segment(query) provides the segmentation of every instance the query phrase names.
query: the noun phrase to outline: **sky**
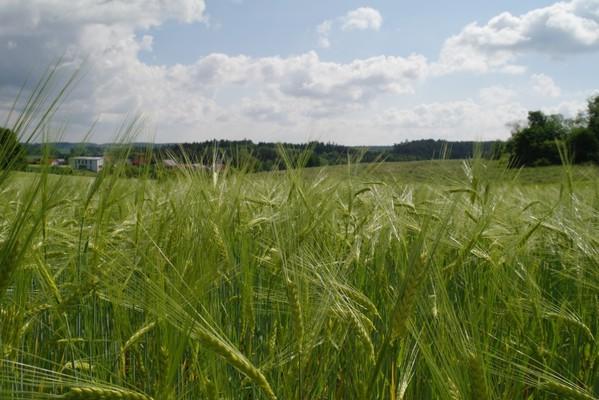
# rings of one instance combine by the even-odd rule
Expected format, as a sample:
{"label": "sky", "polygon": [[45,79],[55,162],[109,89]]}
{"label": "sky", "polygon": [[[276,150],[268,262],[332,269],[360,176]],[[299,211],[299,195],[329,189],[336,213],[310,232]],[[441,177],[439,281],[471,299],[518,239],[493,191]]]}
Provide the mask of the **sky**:
{"label": "sky", "polygon": [[588,98],[599,92],[599,0],[542,1],[538,0],[473,1],[331,0],[0,0],[0,125],[5,121],[22,88],[24,99],[48,68],[57,67],[56,89],[78,70],[78,79],[47,131],[57,140],[82,141],[93,125],[93,142],[112,142],[123,125],[140,115],[144,124],[137,141],[184,142],[218,139],[296,142],[315,140],[350,145],[387,145],[414,139],[479,140],[507,139],[514,123],[525,120],[529,109],[572,117],[584,109]]}

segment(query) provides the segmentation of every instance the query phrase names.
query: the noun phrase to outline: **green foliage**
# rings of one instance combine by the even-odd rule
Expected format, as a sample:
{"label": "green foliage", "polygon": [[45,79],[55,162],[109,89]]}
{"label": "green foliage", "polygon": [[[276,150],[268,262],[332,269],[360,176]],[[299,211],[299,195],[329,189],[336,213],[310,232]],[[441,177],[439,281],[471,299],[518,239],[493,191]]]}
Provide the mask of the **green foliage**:
{"label": "green foliage", "polygon": [[588,119],[588,128],[595,136],[599,141],[599,95],[597,95],[589,99],[587,107]]}
{"label": "green foliage", "polygon": [[215,156],[235,168],[243,167],[252,171],[268,171],[286,169],[285,164],[280,162],[277,146],[282,145],[291,157],[297,157],[308,150],[309,154],[305,166],[312,167],[331,165],[342,165],[347,163],[348,158],[366,163],[381,161],[393,162],[394,161],[444,159],[462,159],[472,157],[476,147],[480,146],[482,158],[498,158],[502,150],[501,142],[484,142],[479,144],[471,141],[461,142],[451,142],[439,140],[418,140],[401,143],[390,146],[382,146],[369,148],[351,147],[329,143],[311,142],[306,144],[274,143],[255,143],[249,140],[237,141],[220,140],[195,143],[187,143],[157,147],[156,151],[164,158],[173,157],[180,160],[187,158],[192,162],[198,162],[208,165]]}
{"label": "green foliage", "polygon": [[0,127],[0,169],[17,169],[24,166],[26,153],[23,147],[19,142],[17,134],[13,131],[9,129]]}
{"label": "green foliage", "polygon": [[540,111],[531,111],[528,115],[528,121],[526,126],[513,132],[510,142],[511,158],[511,163],[516,166],[527,165],[525,166],[532,166],[558,164],[561,160],[556,143],[565,139],[567,132],[563,118],[558,115],[546,115]]}
{"label": "green foliage", "polygon": [[516,126],[505,148],[510,155],[510,161],[513,166],[534,166],[559,164],[563,162],[559,149],[563,144],[567,144],[567,148],[573,155],[574,163],[599,162],[599,95],[589,99],[586,113],[580,113],[574,120],[565,119],[560,115],[546,115],[540,111],[533,111],[529,112],[527,124],[523,126]]}
{"label": "green foliage", "polygon": [[391,158],[386,160],[393,161],[416,160],[447,159],[465,159],[473,157],[478,150],[480,157],[497,159],[502,149],[501,143],[496,141],[489,141],[480,143],[471,141],[454,141],[454,142],[443,140],[423,139],[421,140],[408,141],[394,145]]}
{"label": "green foliage", "polygon": [[591,162],[599,162],[599,137],[594,134],[589,128],[583,127],[577,127],[572,129],[568,137],[568,142],[574,156],[574,162],[578,163]]}

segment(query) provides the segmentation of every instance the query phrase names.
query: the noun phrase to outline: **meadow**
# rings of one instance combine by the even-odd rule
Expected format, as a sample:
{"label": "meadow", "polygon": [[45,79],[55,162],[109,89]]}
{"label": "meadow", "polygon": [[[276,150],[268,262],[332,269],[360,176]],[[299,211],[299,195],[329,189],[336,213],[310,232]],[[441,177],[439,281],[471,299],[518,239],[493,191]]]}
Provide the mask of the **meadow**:
{"label": "meadow", "polygon": [[5,399],[515,399],[599,398],[599,235],[599,192],[597,168],[566,166],[513,171],[482,159],[389,164],[339,166],[321,169],[302,169],[302,160],[291,160],[281,152],[287,171],[255,174],[230,169],[217,174],[186,170],[166,180],[124,179],[117,171],[86,177],[8,172],[0,176],[0,398]]}

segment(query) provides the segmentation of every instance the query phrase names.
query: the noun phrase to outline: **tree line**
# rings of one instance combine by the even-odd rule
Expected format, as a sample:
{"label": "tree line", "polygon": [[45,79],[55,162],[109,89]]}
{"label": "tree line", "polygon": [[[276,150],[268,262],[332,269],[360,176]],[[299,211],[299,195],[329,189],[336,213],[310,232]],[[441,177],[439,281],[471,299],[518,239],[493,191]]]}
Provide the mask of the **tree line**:
{"label": "tree line", "polygon": [[220,140],[178,144],[161,147],[159,151],[162,157],[171,157],[177,159],[189,158],[193,162],[203,162],[216,158],[236,167],[244,166],[256,171],[265,171],[288,168],[283,158],[293,160],[301,159],[304,167],[314,167],[343,164],[349,160],[353,162],[388,162],[426,160],[443,158],[448,159],[462,159],[474,156],[475,149],[479,149],[480,155],[486,158],[499,158],[502,147],[502,142],[496,141],[490,141],[479,143],[471,141],[450,141],[442,140],[424,139],[422,140],[408,141],[390,146],[359,147],[345,146],[332,143],[312,142],[305,144],[261,142],[255,143],[249,140],[239,141]]}
{"label": "tree line", "polygon": [[569,161],[574,163],[599,162],[599,94],[588,100],[586,110],[582,111],[574,118],[565,118],[559,114],[546,114],[541,111],[529,111],[526,123],[513,127],[511,138],[506,142],[504,152],[509,156],[510,164],[514,166],[537,166],[564,163],[564,156]]}

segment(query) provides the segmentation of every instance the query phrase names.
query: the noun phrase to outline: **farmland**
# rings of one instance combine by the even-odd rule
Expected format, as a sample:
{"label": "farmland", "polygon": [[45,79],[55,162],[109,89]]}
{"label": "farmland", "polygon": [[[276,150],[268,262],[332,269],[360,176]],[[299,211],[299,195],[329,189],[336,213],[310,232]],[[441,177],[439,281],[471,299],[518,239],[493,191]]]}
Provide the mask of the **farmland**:
{"label": "farmland", "polygon": [[200,398],[281,399],[554,399],[559,398],[594,399],[599,393],[599,320],[598,187],[594,167],[552,167],[514,171],[480,160],[345,166],[255,174],[231,171],[213,176],[190,171],[162,181],[120,178],[118,174],[99,174],[96,178],[13,173],[0,183],[0,351],[0,397],[4,399],[196,399]]}
{"label": "farmland", "polygon": [[0,400],[599,400],[599,73],[599,0],[561,0],[526,2],[399,2],[192,0],[0,0]]}

